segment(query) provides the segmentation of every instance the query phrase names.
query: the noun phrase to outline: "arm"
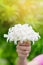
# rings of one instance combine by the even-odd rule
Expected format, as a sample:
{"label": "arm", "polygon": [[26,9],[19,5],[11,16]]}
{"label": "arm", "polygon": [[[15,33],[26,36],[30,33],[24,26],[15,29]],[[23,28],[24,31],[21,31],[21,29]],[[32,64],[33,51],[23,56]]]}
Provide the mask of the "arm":
{"label": "arm", "polygon": [[[30,42],[27,43],[27,42],[23,42],[23,44],[21,44],[19,41],[17,46],[17,53],[18,53],[18,62],[17,62],[17,65],[28,65],[28,61],[27,61],[27,58],[29,54],[31,49],[31,45],[30,45]],[[26,43],[26,44],[25,44]]]}
{"label": "arm", "polygon": [[27,59],[19,58],[18,59],[17,65],[27,65],[28,64]]}

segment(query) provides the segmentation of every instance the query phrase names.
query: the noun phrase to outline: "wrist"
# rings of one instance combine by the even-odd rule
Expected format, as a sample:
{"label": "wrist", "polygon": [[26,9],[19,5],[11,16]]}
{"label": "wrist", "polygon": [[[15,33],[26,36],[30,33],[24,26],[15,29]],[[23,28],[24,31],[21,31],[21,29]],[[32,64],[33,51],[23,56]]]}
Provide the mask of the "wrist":
{"label": "wrist", "polygon": [[19,60],[20,61],[25,64],[27,65],[28,61],[27,62],[27,58],[20,57],[18,58]]}
{"label": "wrist", "polygon": [[19,57],[20,60],[26,61],[28,59],[25,57]]}
{"label": "wrist", "polygon": [[28,63],[27,58],[19,57],[18,60],[18,65],[27,65]]}

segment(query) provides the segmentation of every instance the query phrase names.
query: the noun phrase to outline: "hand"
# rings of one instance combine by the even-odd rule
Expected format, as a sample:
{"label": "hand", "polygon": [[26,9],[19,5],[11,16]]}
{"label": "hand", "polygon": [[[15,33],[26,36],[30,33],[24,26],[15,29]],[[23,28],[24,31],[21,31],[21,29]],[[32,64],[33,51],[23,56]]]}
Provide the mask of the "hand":
{"label": "hand", "polygon": [[27,58],[31,50],[31,45],[29,41],[21,43],[19,40],[17,47],[16,46],[17,49],[16,50],[18,54],[19,57],[22,58]]}

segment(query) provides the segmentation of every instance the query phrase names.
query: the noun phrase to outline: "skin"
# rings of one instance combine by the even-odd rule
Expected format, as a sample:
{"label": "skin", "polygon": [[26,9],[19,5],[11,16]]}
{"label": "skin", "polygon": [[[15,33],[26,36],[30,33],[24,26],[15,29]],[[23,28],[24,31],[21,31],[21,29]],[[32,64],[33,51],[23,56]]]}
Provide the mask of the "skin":
{"label": "skin", "polygon": [[31,50],[31,45],[30,41],[27,41],[22,43],[19,41],[17,46],[16,49],[16,50],[18,54],[18,61],[17,65],[38,65],[38,64],[37,60],[33,60],[29,62],[28,63],[27,58]]}

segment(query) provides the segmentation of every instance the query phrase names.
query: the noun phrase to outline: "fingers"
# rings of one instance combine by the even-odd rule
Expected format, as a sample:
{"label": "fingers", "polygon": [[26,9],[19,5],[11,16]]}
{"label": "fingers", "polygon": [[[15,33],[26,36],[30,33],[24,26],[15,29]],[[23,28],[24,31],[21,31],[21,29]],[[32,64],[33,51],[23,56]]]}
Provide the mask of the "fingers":
{"label": "fingers", "polygon": [[26,51],[30,51],[31,50],[31,46],[23,46],[17,45],[16,49],[17,47],[19,50]]}
{"label": "fingers", "polygon": [[23,57],[27,57],[29,53],[29,51],[27,51],[17,50],[18,56]]}
{"label": "fingers", "polygon": [[17,48],[17,52],[22,54],[25,55],[29,53],[29,51],[25,51],[19,50]]}

